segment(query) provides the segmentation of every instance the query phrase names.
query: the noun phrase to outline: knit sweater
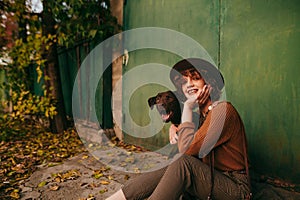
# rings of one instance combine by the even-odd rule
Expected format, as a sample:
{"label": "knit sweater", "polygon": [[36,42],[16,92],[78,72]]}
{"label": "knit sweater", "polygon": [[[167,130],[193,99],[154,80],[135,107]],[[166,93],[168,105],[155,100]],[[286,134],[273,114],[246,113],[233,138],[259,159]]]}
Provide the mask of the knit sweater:
{"label": "knit sweater", "polygon": [[220,102],[209,112],[205,120],[199,129],[195,131],[195,124],[187,121],[178,126],[178,144],[179,152],[198,157],[205,163],[209,164],[209,158],[208,154],[214,149],[214,167],[221,171],[227,171],[244,170],[245,168],[244,151],[245,131],[243,123],[238,113],[231,103],[227,102]]}

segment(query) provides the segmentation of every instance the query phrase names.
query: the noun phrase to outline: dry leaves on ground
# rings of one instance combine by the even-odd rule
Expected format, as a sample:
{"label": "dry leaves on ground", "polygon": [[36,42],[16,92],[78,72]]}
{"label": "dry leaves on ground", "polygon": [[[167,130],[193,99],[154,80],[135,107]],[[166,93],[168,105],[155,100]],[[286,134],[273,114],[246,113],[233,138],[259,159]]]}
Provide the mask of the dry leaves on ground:
{"label": "dry leaves on ground", "polygon": [[11,140],[7,142],[3,141],[0,142],[0,199],[19,199],[19,194],[18,186],[21,181],[30,177],[38,165],[45,164],[50,166],[54,163],[60,163],[65,159],[73,156],[81,152],[86,151],[79,137],[74,129],[70,129],[61,134],[57,134],[45,131],[29,130],[25,126],[23,135],[17,135]]}

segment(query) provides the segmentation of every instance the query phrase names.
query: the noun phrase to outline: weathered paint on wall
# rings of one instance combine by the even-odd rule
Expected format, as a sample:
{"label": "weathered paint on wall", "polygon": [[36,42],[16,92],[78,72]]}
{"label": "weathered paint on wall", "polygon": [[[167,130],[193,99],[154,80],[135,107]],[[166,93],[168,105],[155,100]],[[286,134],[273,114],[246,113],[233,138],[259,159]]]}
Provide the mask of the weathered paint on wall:
{"label": "weathered paint on wall", "polygon": [[[219,18],[218,13],[218,1],[206,0],[208,1],[191,0],[187,1],[177,0],[156,1],[152,0],[146,1],[130,0],[125,4],[124,17],[124,25],[126,30],[141,27],[160,27],[175,30],[183,33],[197,41],[204,47],[215,61],[218,60],[218,22]],[[124,123],[131,117],[137,125],[145,126],[150,122],[149,113],[149,109],[147,103],[148,98],[155,95],[159,92],[167,90],[163,87],[158,85],[152,85],[138,88],[131,99],[130,105],[123,104],[123,109],[128,109],[124,106],[129,106],[131,116],[123,116]],[[159,63],[167,66],[171,66],[182,58],[172,53],[153,49],[143,49],[128,53],[130,57],[128,65],[123,67],[123,74],[136,67],[148,63]],[[153,137],[145,139],[138,139],[125,135],[125,139],[129,142],[137,142],[149,148],[155,148],[169,143],[168,138],[168,131],[169,123],[162,130],[160,134],[158,134]],[[127,86],[136,83],[140,77],[135,77],[135,80],[123,80],[123,94],[125,99],[127,92]],[[160,79],[168,79],[168,77],[163,76],[158,71],[156,76],[162,76]],[[140,133],[142,136],[148,133]],[[209,18],[205,16],[213,16]],[[176,39],[172,42],[176,43]]]}
{"label": "weathered paint on wall", "polygon": [[[300,51],[300,3],[296,0],[278,0],[274,1],[262,0],[249,1],[235,0],[190,0],[186,1],[176,0],[150,1],[128,0],[124,12],[124,22],[126,30],[138,27],[154,26],[168,28],[182,32],[196,40],[204,47],[219,66],[225,78],[227,99],[233,103],[240,113],[245,123],[249,143],[250,157],[253,168],[263,173],[284,178],[291,181],[299,183],[300,177],[300,144],[300,112],[300,83],[299,74],[300,59],[298,55]],[[129,65],[124,69],[124,73],[138,65],[149,62],[156,62],[172,66],[179,58],[173,55],[152,50],[141,51],[130,53]],[[147,123],[149,116],[143,117],[141,113],[148,113],[146,99],[151,95],[163,88],[148,87],[138,89],[132,99],[131,112],[139,124]],[[158,145],[159,141],[166,140],[167,127],[158,138],[145,141]],[[125,82],[123,86],[126,90],[126,84],[134,84],[134,79],[130,82]],[[140,102],[138,111],[133,108]]]}
{"label": "weathered paint on wall", "polygon": [[[85,76],[79,75],[77,85],[74,85],[78,70],[81,64],[88,54],[95,46],[97,44],[91,43],[85,43],[74,47],[74,48],[62,50],[59,53],[60,75],[62,80],[62,85],[65,107],[67,115],[72,116],[72,101],[76,101],[81,102],[76,105],[81,105],[78,111],[82,117],[86,120],[93,122],[99,122],[102,127],[104,123],[104,117],[103,113],[105,108],[104,107],[104,99],[107,98],[110,100],[110,91],[104,95],[104,84],[103,77],[101,77],[98,84],[96,89],[95,102],[96,112],[97,118],[92,117],[91,104],[91,97],[88,95],[82,95],[80,91],[91,91],[94,86],[91,80],[97,80],[100,78],[95,76],[96,67],[86,67]],[[78,99],[72,99],[72,94],[74,88],[80,95]],[[89,66],[96,65],[97,61],[94,60],[89,57],[87,62]],[[103,55],[97,55],[97,59],[101,59]],[[79,114],[76,115],[79,116]]]}
{"label": "weathered paint on wall", "polygon": [[221,46],[221,65],[220,67],[224,74],[226,83],[226,90],[228,99],[234,103],[239,111],[244,121],[246,128],[248,137],[250,152],[250,157],[254,168],[264,173],[276,176],[287,178],[299,182],[300,174],[300,148],[299,144],[300,140],[300,81],[299,77],[300,69],[300,59],[299,55],[300,49],[300,2],[291,0],[287,1],[247,1],[237,0],[235,1],[222,1]]}

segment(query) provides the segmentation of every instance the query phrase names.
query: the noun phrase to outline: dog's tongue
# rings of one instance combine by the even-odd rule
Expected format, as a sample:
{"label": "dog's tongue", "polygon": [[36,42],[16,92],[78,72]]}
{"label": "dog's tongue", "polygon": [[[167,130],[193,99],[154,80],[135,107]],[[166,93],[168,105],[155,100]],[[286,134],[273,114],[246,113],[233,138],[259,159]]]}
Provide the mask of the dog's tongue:
{"label": "dog's tongue", "polygon": [[170,115],[171,114],[163,114],[161,115],[163,120],[165,121],[169,119]]}

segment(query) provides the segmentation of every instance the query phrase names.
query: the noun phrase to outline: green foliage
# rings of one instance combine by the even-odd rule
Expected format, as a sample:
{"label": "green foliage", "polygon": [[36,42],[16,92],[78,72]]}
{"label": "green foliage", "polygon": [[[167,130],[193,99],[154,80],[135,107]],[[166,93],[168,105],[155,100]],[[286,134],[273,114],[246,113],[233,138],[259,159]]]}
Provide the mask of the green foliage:
{"label": "green foliage", "polygon": [[33,94],[28,91],[14,92],[13,90],[11,97],[11,101],[7,103],[12,105],[12,111],[10,112],[3,113],[1,118],[2,122],[0,127],[0,131],[2,127],[2,137],[6,137],[5,133],[10,134],[6,131],[7,127],[10,130],[14,129],[16,132],[16,128],[23,124],[28,123],[28,121],[32,121],[34,119],[41,119],[44,117],[48,118],[52,118],[56,113],[56,108],[54,104],[49,97],[47,99],[46,89],[44,96],[38,96]]}
{"label": "green foliage", "polygon": [[121,30],[121,27],[117,23],[116,18],[112,16],[109,8],[110,6],[110,0],[104,0],[100,1],[98,0],[59,0],[55,1],[48,1],[44,3],[45,7],[49,9],[49,11],[55,19],[57,23],[55,27],[56,31],[57,41],[60,46],[71,47],[78,42],[82,40],[93,40],[97,42],[103,41],[103,40]]}
{"label": "green foliage", "polygon": [[[68,48],[83,40],[94,40],[94,42],[99,42],[112,35],[121,29],[116,20],[111,14],[109,8],[110,4],[109,0],[62,0],[52,1],[46,0],[42,1],[43,5],[43,13],[33,13],[31,7],[27,4],[25,0],[17,1],[3,0],[0,4],[0,14],[10,16],[6,19],[2,17],[1,21],[5,24],[16,24],[17,30],[13,30],[8,38],[7,34],[7,27],[0,25],[1,44],[2,48],[0,56],[7,54],[13,62],[0,66],[0,70],[4,70],[6,79],[3,83],[0,83],[0,89],[4,90],[6,94],[6,101],[1,103],[2,109],[9,112],[0,113],[0,140],[7,137],[10,134],[19,132],[19,128],[22,123],[28,123],[28,120],[53,117],[57,113],[54,99],[50,96],[51,88],[45,87],[43,81],[49,79],[44,73],[46,60],[44,54],[55,44],[61,48]],[[54,32],[46,36],[43,33],[43,24],[42,17],[45,13],[55,21]],[[41,97],[33,92],[33,88],[34,83],[39,83],[43,85],[44,93]],[[37,75],[34,79],[32,72]]]}
{"label": "green foliage", "polygon": [[[38,118],[44,118],[53,117],[56,113],[55,103],[49,92],[45,91],[42,97],[41,96],[34,94],[32,89],[35,82],[40,83],[44,77],[43,74],[43,70],[46,60],[42,57],[43,48],[48,49],[53,41],[53,36],[46,37],[41,35],[41,32],[37,26],[32,26],[28,29],[29,33],[15,38],[12,48],[8,49],[4,49],[12,61],[6,65],[0,67],[5,71],[6,81],[1,83],[1,88],[5,90],[7,94],[7,99],[2,102],[3,111],[4,110],[8,112],[0,113],[0,119],[1,123],[0,128],[0,140],[4,140],[11,134],[19,132],[19,127],[23,124]],[[22,24],[23,22],[23,18],[19,19],[20,14],[15,14],[12,19]],[[37,20],[36,14],[32,16],[28,15],[26,20],[29,16],[33,23]],[[36,79],[31,76],[32,72],[37,74]],[[22,32],[22,28],[19,28],[19,36]]]}

